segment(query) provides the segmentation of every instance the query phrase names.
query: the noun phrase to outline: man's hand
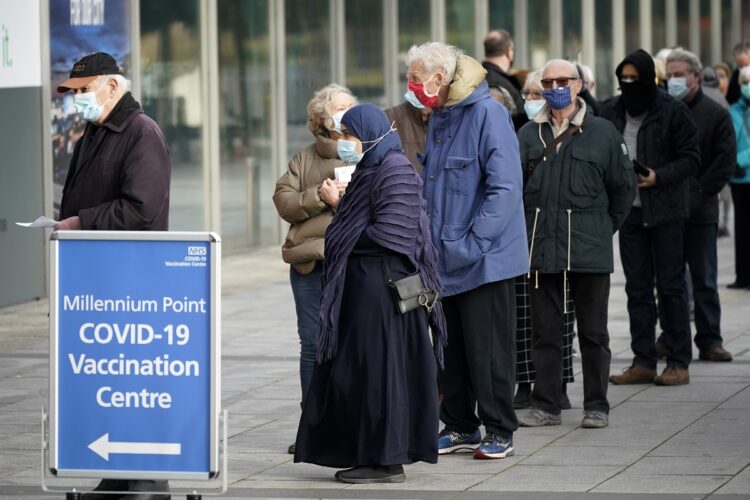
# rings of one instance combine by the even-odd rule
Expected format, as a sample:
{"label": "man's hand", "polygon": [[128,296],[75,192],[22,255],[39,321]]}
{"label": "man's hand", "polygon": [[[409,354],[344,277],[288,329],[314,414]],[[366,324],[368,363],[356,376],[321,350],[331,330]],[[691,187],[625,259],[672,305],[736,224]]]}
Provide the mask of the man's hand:
{"label": "man's hand", "polygon": [[82,230],[80,220],[78,216],[74,216],[63,220],[59,222],[54,227],[55,230]]}
{"label": "man's hand", "polygon": [[347,184],[335,181],[330,179],[326,179],[321,186],[319,191],[320,199],[330,206],[335,208],[339,204],[341,195],[345,192],[346,186]]}
{"label": "man's hand", "polygon": [[649,172],[648,176],[643,176],[639,174],[638,179],[637,186],[642,189],[651,187],[656,184],[656,175],[653,169],[648,168]]}

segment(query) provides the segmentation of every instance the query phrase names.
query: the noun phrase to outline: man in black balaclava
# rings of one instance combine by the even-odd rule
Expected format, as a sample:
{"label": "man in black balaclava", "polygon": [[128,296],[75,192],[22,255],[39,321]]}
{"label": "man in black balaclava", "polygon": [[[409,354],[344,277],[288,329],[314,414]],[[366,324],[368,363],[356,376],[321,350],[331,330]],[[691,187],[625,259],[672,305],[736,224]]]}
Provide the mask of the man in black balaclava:
{"label": "man in black balaclava", "polygon": [[[602,117],[610,120],[623,135],[627,149],[638,174],[638,192],[629,216],[620,228],[619,245],[626,282],[633,362],[621,375],[612,375],[609,380],[615,384],[632,384],[655,383],[659,385],[679,385],[689,383],[688,367],[692,358],[690,321],[686,287],[683,245],[684,226],[689,214],[689,179],[698,168],[700,159],[696,126],[686,105],[657,87],[654,63],[649,53],[639,49],[626,57],[615,70],[622,94],[609,99],[602,104]],[[657,287],[660,308],[664,319],[664,341],[670,351],[664,371],[657,376],[657,354],[655,344],[657,313],[653,290],[655,282]]]}

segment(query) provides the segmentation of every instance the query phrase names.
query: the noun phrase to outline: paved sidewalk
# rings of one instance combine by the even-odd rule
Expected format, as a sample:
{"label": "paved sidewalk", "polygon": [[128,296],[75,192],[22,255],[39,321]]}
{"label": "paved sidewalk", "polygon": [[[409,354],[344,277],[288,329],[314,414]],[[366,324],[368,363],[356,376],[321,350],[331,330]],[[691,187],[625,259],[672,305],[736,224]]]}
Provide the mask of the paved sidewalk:
{"label": "paved sidewalk", "polygon": [[[608,429],[588,430],[580,428],[582,397],[580,358],[576,358],[576,382],[567,389],[574,409],[563,412],[562,426],[519,430],[515,437],[516,456],[504,460],[478,461],[465,454],[442,457],[437,465],[418,464],[406,467],[407,482],[393,485],[347,485],[332,481],[333,469],[293,463],[285,448],[294,440],[299,413],[298,348],[294,310],[288,279],[288,267],[281,263],[277,248],[225,259],[223,274],[223,406],[230,411],[230,489],[224,498],[469,499],[644,499],[657,498],[726,500],[750,496],[750,291],[729,291],[725,285],[733,279],[733,252],[731,239],[720,239],[720,278],[725,346],[735,354],[735,362],[719,364],[696,361],[690,366],[691,384],[672,388],[649,386],[610,386],[611,415]],[[40,408],[48,404],[48,353],[47,300],[0,310],[0,498],[46,498],[40,487]],[[612,372],[620,372],[631,361],[623,276],[619,269],[612,279],[610,318],[613,358]]]}

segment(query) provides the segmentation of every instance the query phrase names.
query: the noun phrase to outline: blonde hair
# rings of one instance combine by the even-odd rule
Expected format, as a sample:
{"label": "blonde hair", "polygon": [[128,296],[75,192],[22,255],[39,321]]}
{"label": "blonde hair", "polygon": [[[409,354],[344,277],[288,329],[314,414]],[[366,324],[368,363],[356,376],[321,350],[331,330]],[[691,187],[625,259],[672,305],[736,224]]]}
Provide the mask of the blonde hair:
{"label": "blonde hair", "polygon": [[328,131],[333,129],[332,125],[333,121],[326,108],[337,94],[344,93],[351,96],[356,104],[356,99],[348,88],[335,83],[331,83],[320,89],[315,92],[313,97],[309,102],[307,107],[308,119],[308,128],[314,136],[327,135]]}

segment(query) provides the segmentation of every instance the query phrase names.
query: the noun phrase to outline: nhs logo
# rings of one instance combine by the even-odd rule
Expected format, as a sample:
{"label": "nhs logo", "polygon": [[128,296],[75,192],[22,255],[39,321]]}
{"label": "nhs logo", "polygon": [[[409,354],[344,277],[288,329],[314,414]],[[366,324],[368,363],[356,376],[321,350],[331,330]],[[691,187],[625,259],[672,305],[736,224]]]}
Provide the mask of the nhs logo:
{"label": "nhs logo", "polygon": [[189,246],[188,249],[188,255],[193,256],[205,256],[207,253],[207,248],[202,246]]}

